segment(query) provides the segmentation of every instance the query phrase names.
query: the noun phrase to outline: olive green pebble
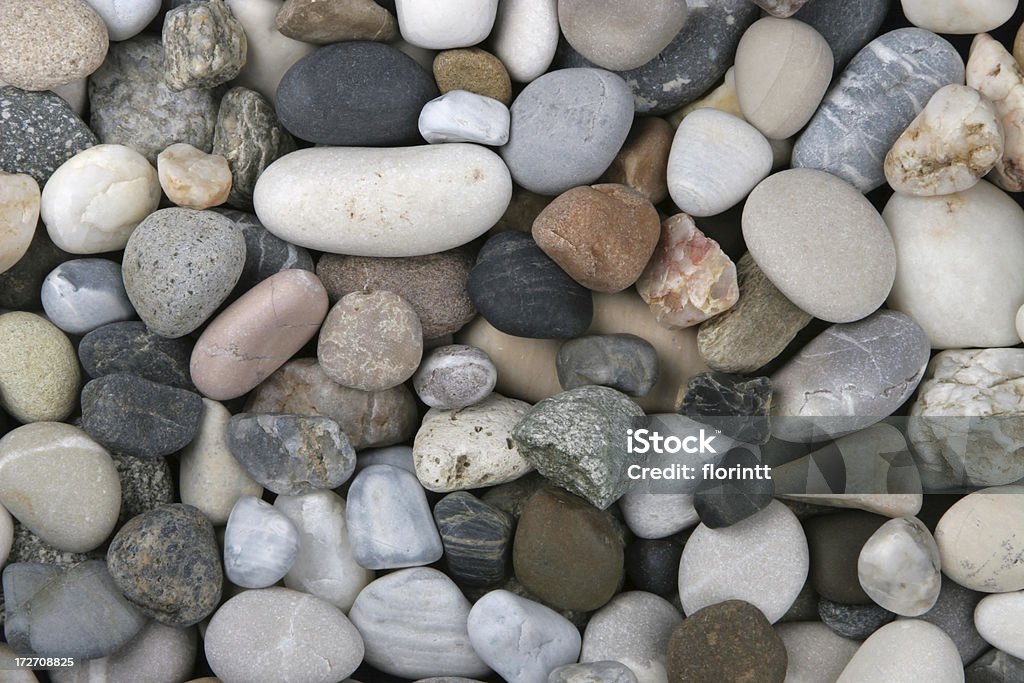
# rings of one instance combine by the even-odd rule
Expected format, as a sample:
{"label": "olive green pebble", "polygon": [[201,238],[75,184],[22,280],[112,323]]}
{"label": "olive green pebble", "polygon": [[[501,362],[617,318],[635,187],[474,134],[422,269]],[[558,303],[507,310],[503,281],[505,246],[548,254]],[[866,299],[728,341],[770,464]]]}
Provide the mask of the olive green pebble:
{"label": "olive green pebble", "polygon": [[81,378],[78,362],[74,347],[68,338],[61,330],[44,318],[36,314],[18,311],[0,315],[0,339],[5,340],[0,346],[0,406],[15,419],[24,424],[43,421],[64,421],[76,407]]}
{"label": "olive green pebble", "polygon": [[442,94],[455,90],[463,90],[495,99],[507,105],[511,103],[512,98],[510,77],[505,67],[499,59],[490,53],[480,48],[466,48],[442,51],[435,56],[433,64],[433,74],[439,89]]}

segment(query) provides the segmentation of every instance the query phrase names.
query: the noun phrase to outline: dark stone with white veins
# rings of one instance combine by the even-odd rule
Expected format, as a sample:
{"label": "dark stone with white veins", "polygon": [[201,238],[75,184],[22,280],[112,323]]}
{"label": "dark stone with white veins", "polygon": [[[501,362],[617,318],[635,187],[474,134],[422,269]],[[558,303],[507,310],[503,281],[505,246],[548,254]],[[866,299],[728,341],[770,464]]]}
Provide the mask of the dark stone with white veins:
{"label": "dark stone with white veins", "polygon": [[508,578],[513,526],[511,516],[491,506],[466,491],[457,491],[446,496],[435,505],[433,512],[444,547],[444,555],[449,575],[459,584],[471,586],[498,586]]}

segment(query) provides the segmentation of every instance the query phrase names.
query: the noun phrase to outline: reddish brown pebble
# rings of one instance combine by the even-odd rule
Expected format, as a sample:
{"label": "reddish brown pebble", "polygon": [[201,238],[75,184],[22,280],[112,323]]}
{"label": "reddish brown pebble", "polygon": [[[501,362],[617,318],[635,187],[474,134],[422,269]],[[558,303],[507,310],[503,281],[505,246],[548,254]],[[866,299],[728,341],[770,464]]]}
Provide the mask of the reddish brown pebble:
{"label": "reddish brown pebble", "polygon": [[660,231],[659,213],[650,202],[634,190],[619,184],[601,184],[588,187],[576,187],[562,194],[543,210],[533,223],[532,234],[540,248],[575,280],[592,291],[613,293],[626,289],[640,277],[658,242]]}
{"label": "reddish brown pebble", "polygon": [[602,182],[623,184],[637,191],[654,204],[659,204],[668,198],[667,171],[668,159],[674,135],[673,126],[662,118],[649,117],[638,120],[634,125],[627,140],[601,178]]}
{"label": "reddish brown pebble", "polygon": [[317,332],[329,308],[327,292],[315,274],[304,270],[285,270],[259,283],[217,316],[202,333],[193,350],[190,366],[192,380],[201,393],[215,400],[226,400],[243,395],[257,386],[299,351]]}

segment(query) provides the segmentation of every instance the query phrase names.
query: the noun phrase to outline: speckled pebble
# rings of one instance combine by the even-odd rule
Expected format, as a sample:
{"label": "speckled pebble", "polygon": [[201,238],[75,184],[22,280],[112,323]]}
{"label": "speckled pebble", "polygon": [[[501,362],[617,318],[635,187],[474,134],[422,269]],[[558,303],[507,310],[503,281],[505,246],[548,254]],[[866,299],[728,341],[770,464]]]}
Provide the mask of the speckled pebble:
{"label": "speckled pebble", "polygon": [[414,388],[421,401],[430,407],[444,409],[459,409],[479,403],[493,391],[497,378],[497,371],[489,356],[481,349],[464,345],[447,345],[433,349],[426,354],[412,379]]}
{"label": "speckled pebble", "polygon": [[74,348],[64,332],[41,316],[31,313],[16,311],[0,315],[0,378],[0,406],[13,417],[22,423],[63,420],[68,417],[77,405],[81,377]]}

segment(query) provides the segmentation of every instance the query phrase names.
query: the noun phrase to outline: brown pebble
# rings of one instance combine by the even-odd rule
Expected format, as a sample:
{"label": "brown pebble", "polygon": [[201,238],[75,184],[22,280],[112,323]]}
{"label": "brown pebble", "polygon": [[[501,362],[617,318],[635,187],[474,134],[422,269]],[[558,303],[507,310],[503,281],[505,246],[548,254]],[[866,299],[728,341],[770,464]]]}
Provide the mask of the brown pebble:
{"label": "brown pebble", "polygon": [[541,249],[575,280],[591,290],[612,293],[624,290],[639,279],[660,239],[660,222],[658,212],[650,202],[639,193],[623,185],[613,184],[601,184],[588,187],[576,187],[558,196],[534,221],[531,234]]}
{"label": "brown pebble", "polygon": [[508,106],[511,102],[511,80],[505,67],[499,59],[492,54],[480,48],[465,48],[439,52],[434,58],[433,73],[441,94],[454,90],[464,90],[498,100]]}
{"label": "brown pebble", "polygon": [[287,0],[276,15],[276,27],[280,33],[290,38],[308,43],[321,44],[360,40],[390,42],[398,38],[398,26],[396,18],[387,10],[371,0]]}
{"label": "brown pebble", "polygon": [[656,117],[648,117],[637,120],[623,146],[601,178],[602,182],[622,184],[630,187],[646,197],[653,204],[659,204],[668,198],[667,173],[668,159],[674,135],[674,129],[666,120]]}
{"label": "brown pebble", "polygon": [[491,228],[488,235],[509,230],[516,230],[524,232],[530,232],[535,219],[552,201],[553,197],[535,193],[518,186],[514,186],[511,200],[505,213],[495,226]]}

